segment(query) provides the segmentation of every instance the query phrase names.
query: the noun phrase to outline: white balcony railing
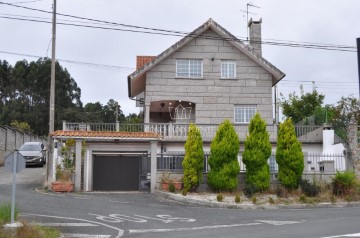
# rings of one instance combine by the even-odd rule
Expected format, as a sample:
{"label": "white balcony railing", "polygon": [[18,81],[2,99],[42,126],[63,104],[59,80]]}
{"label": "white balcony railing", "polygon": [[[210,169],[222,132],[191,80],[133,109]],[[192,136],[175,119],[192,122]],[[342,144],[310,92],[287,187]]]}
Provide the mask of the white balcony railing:
{"label": "white balcony railing", "polygon": [[[189,128],[189,124],[156,123],[142,123],[138,124],[122,123],[77,123],[67,122],[63,121],[63,130],[68,131],[76,131],[80,130],[87,131],[114,131],[137,132],[153,132],[159,134],[164,140],[185,141],[187,137]],[[321,142],[322,138],[322,126],[295,126],[295,131],[298,137],[301,142]],[[204,141],[211,141],[214,137],[218,128],[219,124],[196,124],[201,134]],[[240,141],[244,141],[248,132],[248,125],[242,125],[234,124],[234,127],[239,137]],[[270,141],[275,142],[277,135],[277,125],[267,125],[267,130],[269,133]]]}

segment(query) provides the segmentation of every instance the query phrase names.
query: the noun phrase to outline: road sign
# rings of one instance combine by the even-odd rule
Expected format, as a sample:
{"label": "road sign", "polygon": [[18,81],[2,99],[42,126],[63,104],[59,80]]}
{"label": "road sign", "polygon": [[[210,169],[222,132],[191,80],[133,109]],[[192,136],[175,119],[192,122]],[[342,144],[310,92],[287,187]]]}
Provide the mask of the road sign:
{"label": "road sign", "polygon": [[15,159],[15,154],[17,154],[17,160],[16,173],[20,172],[21,171],[26,167],[26,163],[25,159],[20,153],[16,152],[11,152],[10,154],[6,156],[5,161],[4,167],[5,167],[8,171],[13,172],[13,168]]}

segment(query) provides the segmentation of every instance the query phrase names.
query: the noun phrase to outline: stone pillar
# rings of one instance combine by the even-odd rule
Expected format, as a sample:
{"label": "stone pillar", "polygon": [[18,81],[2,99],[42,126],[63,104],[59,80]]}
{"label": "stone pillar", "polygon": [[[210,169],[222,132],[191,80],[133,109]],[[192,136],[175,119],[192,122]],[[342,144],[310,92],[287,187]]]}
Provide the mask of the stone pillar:
{"label": "stone pillar", "polygon": [[145,103],[145,112],[144,123],[149,123],[150,121],[150,103]]}
{"label": "stone pillar", "polygon": [[75,191],[78,192],[81,190],[81,164],[82,160],[81,156],[82,146],[82,140],[80,139],[78,139],[76,140],[75,151],[76,156],[75,154],[76,159],[75,164]]}
{"label": "stone pillar", "polygon": [[360,179],[360,151],[358,142],[357,131],[357,125],[356,123],[352,123],[350,124],[349,124],[347,129],[348,133],[349,152],[350,152],[353,166],[354,171]]}
{"label": "stone pillar", "polygon": [[152,194],[155,190],[157,186],[157,147],[158,141],[152,141],[150,142],[151,154],[151,169],[150,174],[151,172],[150,184],[151,192]]}

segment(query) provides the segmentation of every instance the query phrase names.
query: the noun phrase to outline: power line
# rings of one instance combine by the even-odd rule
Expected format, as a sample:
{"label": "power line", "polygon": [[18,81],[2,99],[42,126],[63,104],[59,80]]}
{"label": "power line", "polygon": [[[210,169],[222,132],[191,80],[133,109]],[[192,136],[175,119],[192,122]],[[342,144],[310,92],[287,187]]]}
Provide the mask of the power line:
{"label": "power line", "polygon": [[[220,39],[228,41],[235,41],[240,42],[242,41],[234,37],[235,38],[229,38],[210,36],[192,35],[191,33],[187,35],[175,33],[155,32],[138,30],[124,29],[118,28],[104,27],[88,25],[84,25],[68,23],[56,23],[59,25],[63,25],[79,27],[91,28],[107,30],[111,30],[128,32],[139,33],[158,35],[171,36],[176,36],[185,37],[183,36],[191,37],[218,40]],[[283,43],[266,41],[262,41],[257,43],[270,45],[283,46],[299,48],[317,49],[334,51],[353,52],[358,52],[354,49],[353,51],[351,46],[343,46],[335,47],[324,45],[308,44],[310,45],[303,44],[287,43]],[[48,21],[29,19],[10,17],[0,16],[0,18],[25,21],[35,22],[42,23],[52,23]]]}
{"label": "power line", "polygon": [[[86,62],[71,60],[61,59],[57,59],[57,61],[70,63],[77,64],[85,66],[96,67],[111,70],[111,69],[114,70],[118,71],[123,70],[131,71],[135,69],[131,67],[122,66],[118,66],[103,64],[101,64]],[[5,51],[0,50],[0,53],[13,55],[29,57],[34,58],[42,58],[44,57],[34,55],[18,53]]]}
{"label": "power line", "polygon": [[[93,21],[99,23],[103,23],[116,26],[120,26],[130,28],[141,29],[143,30],[132,30],[126,29],[105,27],[101,27],[89,25],[84,25],[64,23],[60,23],[58,24],[80,27],[92,28],[108,30],[125,31],[137,33],[142,33],[159,35],[176,36],[192,36],[200,38],[202,36],[197,36],[181,31],[167,30],[155,28],[144,27],[132,25],[117,23],[89,18],[74,16],[73,15],[57,13],[58,15],[90,21]],[[331,50],[349,52],[357,52],[355,47],[350,46],[329,44],[313,43],[295,43],[295,41],[288,41],[280,40],[277,42],[273,41],[269,41],[255,42],[257,43],[271,45],[292,47],[296,47],[314,49]],[[1,2],[0,3],[7,5],[45,13],[50,13],[52,12],[32,8]],[[49,23],[51,22],[38,20],[10,17],[0,17],[0,18],[4,18],[16,20],[29,21],[45,23]],[[226,39],[221,37],[211,37],[207,36],[206,39],[223,39],[231,41],[240,41],[236,38],[230,38]],[[94,24],[93,22],[89,24]]]}

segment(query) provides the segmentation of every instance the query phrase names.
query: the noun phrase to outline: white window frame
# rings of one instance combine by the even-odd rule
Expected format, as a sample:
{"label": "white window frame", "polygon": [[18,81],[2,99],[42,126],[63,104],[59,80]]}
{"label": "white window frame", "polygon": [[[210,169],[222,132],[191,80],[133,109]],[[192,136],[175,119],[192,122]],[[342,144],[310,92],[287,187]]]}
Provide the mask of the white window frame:
{"label": "white window frame", "polygon": [[234,108],[234,123],[243,124],[249,124],[251,120],[256,113],[256,105],[235,105]]}
{"label": "white window frame", "polygon": [[[236,78],[236,61],[234,60],[222,60],[221,63],[221,78]],[[232,68],[233,70],[230,69]]]}
{"label": "white window frame", "polygon": [[[202,78],[203,76],[203,60],[199,59],[177,59],[176,62],[176,77],[179,78]],[[183,67],[182,70],[184,72],[179,72],[180,66]],[[198,74],[198,67],[200,67],[200,74]],[[199,64],[200,62],[200,66]]]}

